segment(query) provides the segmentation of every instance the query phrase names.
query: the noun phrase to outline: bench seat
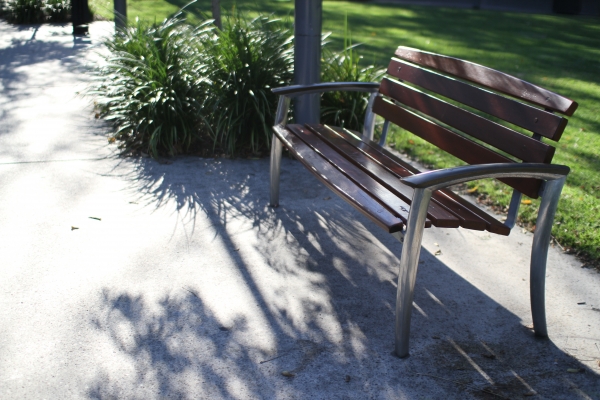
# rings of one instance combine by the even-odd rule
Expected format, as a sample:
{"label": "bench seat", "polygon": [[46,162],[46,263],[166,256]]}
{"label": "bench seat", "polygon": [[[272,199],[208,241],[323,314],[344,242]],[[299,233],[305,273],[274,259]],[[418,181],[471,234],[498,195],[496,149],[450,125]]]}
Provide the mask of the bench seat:
{"label": "bench seat", "polygon": [[[285,127],[279,125],[273,130],[285,147],[321,181],[345,200],[354,206],[384,230],[390,233],[402,231],[406,225],[414,190],[399,180],[420,172],[373,141],[363,142],[357,133],[337,127],[318,124],[290,124]],[[510,228],[471,203],[447,189],[435,191],[429,206],[425,227],[452,228],[460,227],[475,230],[486,230],[497,234],[506,235],[510,234]]]}

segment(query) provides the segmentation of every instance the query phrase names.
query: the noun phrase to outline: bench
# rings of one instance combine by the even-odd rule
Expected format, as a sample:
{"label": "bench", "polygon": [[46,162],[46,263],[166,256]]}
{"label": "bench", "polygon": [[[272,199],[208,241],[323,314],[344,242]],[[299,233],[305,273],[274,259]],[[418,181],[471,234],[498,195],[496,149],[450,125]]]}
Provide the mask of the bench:
{"label": "bench", "polygon": [[[530,269],[530,296],[535,335],[547,337],[545,306],[545,270],[552,225],[560,194],[569,170],[567,166],[550,164],[556,148],[543,142],[542,137],[557,142],[568,122],[556,112],[570,117],[578,106],[574,101],[504,73],[467,61],[400,46],[388,66],[387,75],[380,83],[326,83],[273,89],[279,96],[271,153],[270,204],[275,207],[279,204],[280,163],[283,145],[326,186],[382,228],[403,242],[398,277],[395,331],[395,354],[400,357],[408,357],[410,325],[414,289],[424,227],[459,228],[488,231],[500,235],[508,235],[515,223],[522,195],[541,199],[533,242]],[[315,123],[287,124],[290,98],[330,90],[359,91],[370,93],[364,127],[362,134],[337,127]],[[420,172],[384,148],[390,121],[468,164],[442,170]],[[450,186],[483,178],[496,178],[513,189],[507,220],[503,223],[446,188]],[[379,143],[372,141],[376,114],[385,120]]]}

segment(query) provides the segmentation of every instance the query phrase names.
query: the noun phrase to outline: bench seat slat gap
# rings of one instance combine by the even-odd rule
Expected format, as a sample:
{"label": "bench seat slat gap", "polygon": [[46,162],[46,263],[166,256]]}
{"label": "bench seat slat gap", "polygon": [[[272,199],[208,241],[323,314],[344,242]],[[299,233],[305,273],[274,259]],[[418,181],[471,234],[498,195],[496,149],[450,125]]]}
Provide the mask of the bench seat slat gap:
{"label": "bench seat slat gap", "polygon": [[[293,124],[286,126],[290,131],[304,142],[315,151],[328,161],[348,178],[354,182],[392,212],[396,212],[403,220],[408,218],[408,213],[410,209],[410,205],[397,196],[391,191],[379,182],[364,172],[362,168],[351,162],[342,154],[335,149],[327,144],[320,138],[307,128],[300,125]],[[438,215],[433,214],[428,216],[432,224],[439,227],[459,227],[458,220],[452,216],[449,218],[438,218]]]}
{"label": "bench seat slat gap", "polygon": [[[402,184],[397,176],[386,169],[380,164],[372,159],[354,146],[343,139],[334,132],[319,124],[308,124],[305,126],[318,136],[345,158],[389,190],[408,204],[411,202],[414,190],[406,185]],[[440,220],[448,220],[461,219],[434,200],[430,204],[428,211],[428,215],[434,225],[440,227]]]}
{"label": "bench seat slat gap", "polygon": [[[511,230],[495,218],[471,203],[447,189],[434,191],[433,196],[441,205],[447,205],[447,209],[455,214],[461,221],[461,226],[468,229],[479,230],[486,230],[495,234],[508,235]],[[326,126],[331,130],[383,165],[391,172],[400,177],[405,177],[421,172],[396,156],[386,149],[380,146],[375,142],[366,143],[359,139],[359,137],[350,131],[338,127]],[[481,226],[481,220],[485,224],[483,229]]]}
{"label": "bench seat slat gap", "polygon": [[[370,219],[380,227],[390,233],[401,231],[406,224],[406,220],[395,215],[386,208],[381,205],[366,192],[359,187],[338,170],[332,166],[329,162],[317,154],[298,137],[282,126],[275,126],[274,131],[276,135],[287,149],[314,175],[326,186]],[[426,221],[426,227],[431,227],[431,221]]]}

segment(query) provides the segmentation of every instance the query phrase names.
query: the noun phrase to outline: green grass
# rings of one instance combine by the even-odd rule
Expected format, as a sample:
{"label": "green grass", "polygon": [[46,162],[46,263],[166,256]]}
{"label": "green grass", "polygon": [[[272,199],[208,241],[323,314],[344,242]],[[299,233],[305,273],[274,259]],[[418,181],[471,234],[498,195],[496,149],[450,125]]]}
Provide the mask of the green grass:
{"label": "green grass", "polygon": [[[400,44],[462,58],[495,68],[540,85],[578,101],[581,105],[570,121],[557,150],[554,162],[570,166],[572,171],[568,178],[559,207],[553,234],[564,247],[573,248],[597,261],[600,257],[600,221],[597,216],[600,211],[600,96],[600,23],[599,18],[524,14],[427,7],[366,4],[353,2],[325,1],[323,7],[323,31],[333,31],[331,46],[338,51],[343,48],[344,21],[347,16],[354,43],[363,43],[359,50],[365,64],[386,65],[395,48]],[[433,167],[445,167],[457,163],[452,158],[443,156],[418,139],[410,139],[397,129],[391,139],[396,146]],[[161,20],[185,5],[184,1],[172,0],[129,0],[129,18]],[[293,1],[273,1],[235,2],[228,0],[221,3],[224,11],[234,9],[234,5],[250,13],[273,13],[279,17],[293,16]],[[508,202],[510,191],[487,181],[474,183],[470,186],[502,209]],[[210,13],[210,1],[201,0],[189,7],[189,20],[200,20],[203,12]],[[522,206],[521,217],[525,224],[534,221],[539,202]],[[109,17],[111,12],[101,8],[103,0],[93,0],[92,4],[97,13]]]}

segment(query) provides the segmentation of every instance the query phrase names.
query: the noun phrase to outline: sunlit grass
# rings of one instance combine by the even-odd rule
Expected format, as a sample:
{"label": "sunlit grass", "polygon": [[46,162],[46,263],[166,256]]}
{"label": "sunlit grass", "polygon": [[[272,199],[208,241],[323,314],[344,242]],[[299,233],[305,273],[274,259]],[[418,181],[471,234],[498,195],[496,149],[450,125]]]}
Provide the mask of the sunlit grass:
{"label": "sunlit grass", "polygon": [[[365,64],[386,65],[397,46],[403,45],[467,59],[508,73],[542,86],[578,101],[581,105],[570,121],[556,152],[554,162],[568,165],[572,168],[560,205],[553,234],[562,245],[589,254],[596,259],[600,258],[600,237],[598,233],[600,204],[600,80],[600,22],[599,18],[524,14],[473,10],[335,1],[324,1],[323,6],[323,31],[331,31],[332,48],[343,49],[344,21],[347,17],[354,43],[363,43],[359,50]],[[455,162],[428,145],[395,131],[391,139],[398,149],[403,149],[433,167],[449,166]],[[129,0],[129,19],[137,17],[160,21],[185,5],[185,1]],[[223,0],[222,9],[231,10],[236,5],[250,15],[274,13],[278,17],[293,16],[293,2],[260,0],[252,2]],[[491,182],[476,182],[477,192],[490,196],[495,203],[501,207],[507,204],[511,192]],[[188,17],[193,21],[201,19],[203,14],[210,14],[210,0],[201,0],[189,7]],[[534,201],[529,205],[522,205],[522,220],[527,223],[534,221],[539,202]],[[104,0],[94,0],[93,5]],[[109,13],[101,14],[110,17]]]}

